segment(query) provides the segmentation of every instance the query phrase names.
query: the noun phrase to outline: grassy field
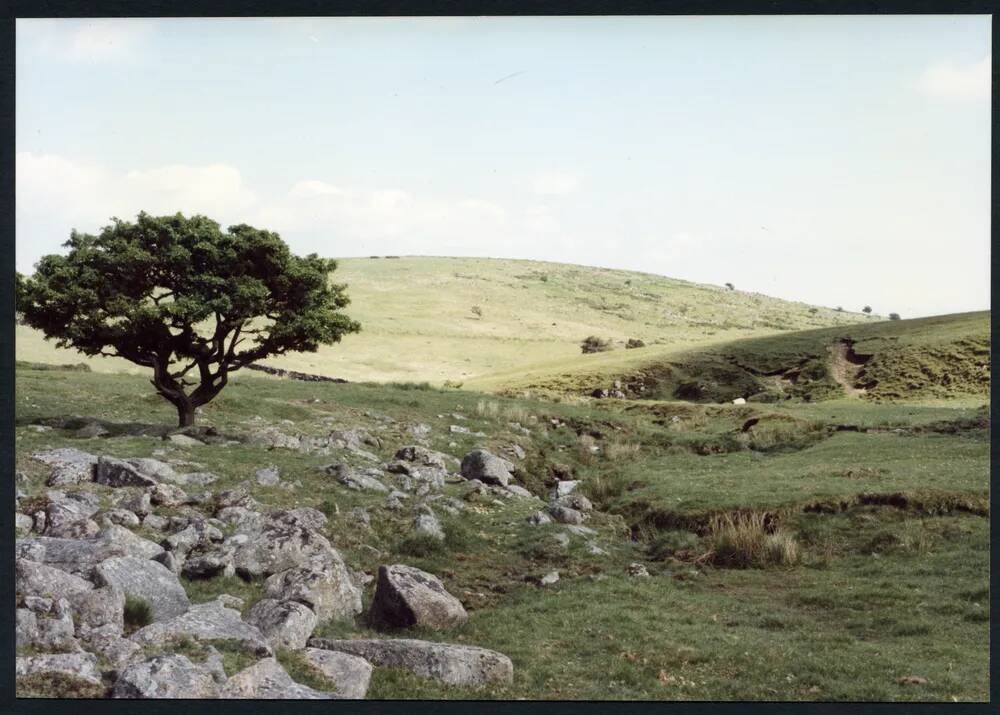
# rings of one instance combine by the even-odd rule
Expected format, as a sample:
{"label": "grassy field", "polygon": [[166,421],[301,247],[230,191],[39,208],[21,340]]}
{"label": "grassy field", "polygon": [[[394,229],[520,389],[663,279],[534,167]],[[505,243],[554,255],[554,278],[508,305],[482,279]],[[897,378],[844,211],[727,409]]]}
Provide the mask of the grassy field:
{"label": "grassy field", "polygon": [[[717,286],[695,284],[651,274],[551,263],[499,259],[406,257],[341,260],[333,279],[348,284],[352,304],[346,312],[361,323],[364,330],[316,353],[293,354],[265,362],[273,366],[354,380],[456,382],[482,389],[498,375],[519,374],[537,365],[546,370],[580,358],[580,341],[592,334],[613,340],[617,349],[609,356],[625,356],[624,343],[628,338],[640,338],[650,347],[632,352],[660,352],[749,336],[862,322],[877,322],[880,318],[791,302]],[[104,358],[88,359],[73,351],[57,349],[37,332],[19,325],[16,332],[17,360],[61,364],[87,362],[94,371],[139,372],[127,361]],[[472,312],[473,305],[481,309],[481,317]]]}
{"label": "grassy field", "polygon": [[[213,491],[237,486],[262,466],[276,465],[293,490],[251,484],[251,494],[266,506],[316,506],[331,517],[325,531],[353,568],[373,572],[379,564],[404,562],[434,572],[467,607],[471,620],[453,631],[405,635],[493,648],[512,657],[516,674],[511,686],[479,690],[442,687],[390,669],[376,670],[369,698],[454,698],[982,701],[989,695],[989,426],[985,392],[928,393],[923,399],[753,402],[740,406],[673,400],[540,400],[420,386],[304,383],[239,373],[200,418],[223,433],[239,435],[265,423],[293,433],[316,434],[334,427],[363,427],[382,438],[381,459],[413,440],[406,428],[418,422],[431,426],[429,447],[460,457],[478,445],[497,451],[516,443],[525,449],[522,484],[544,498],[556,472],[574,474],[595,504],[591,537],[573,537],[567,548],[554,540],[561,525],[530,526],[525,519],[541,502],[480,500],[466,495],[466,484],[448,484],[444,493],[465,499],[469,508],[455,516],[439,513],[448,537],[436,547],[405,537],[412,514],[388,510],[380,497],[341,488],[319,470],[335,458],[251,445],[179,447],[151,437],[76,438],[69,430],[34,431],[30,424],[76,414],[120,425],[131,422],[171,425],[175,411],[154,393],[145,376],[21,367],[17,370],[16,451],[29,498],[43,497],[46,469],[28,456],[38,448],[66,446],[122,457],[150,456],[156,449],[220,475]],[[782,562],[736,569],[722,560],[723,542],[716,519],[765,515],[789,555]],[[261,584],[220,578],[184,584],[194,602],[231,592],[252,602],[261,597]],[[322,623],[317,635],[376,635],[360,621]],[[928,326],[925,338],[909,334],[906,321],[890,325],[903,349],[944,333]],[[360,529],[346,515],[356,505],[372,513],[371,530]],[[745,342],[739,359],[769,366],[772,352],[751,353]],[[559,583],[542,589],[530,581],[556,569]],[[822,334],[794,355],[818,350],[830,337]],[[645,565],[650,578],[628,576],[633,561]],[[450,432],[455,423],[486,436]],[[853,327],[857,349],[867,345]],[[294,655],[281,655],[294,672]]]}

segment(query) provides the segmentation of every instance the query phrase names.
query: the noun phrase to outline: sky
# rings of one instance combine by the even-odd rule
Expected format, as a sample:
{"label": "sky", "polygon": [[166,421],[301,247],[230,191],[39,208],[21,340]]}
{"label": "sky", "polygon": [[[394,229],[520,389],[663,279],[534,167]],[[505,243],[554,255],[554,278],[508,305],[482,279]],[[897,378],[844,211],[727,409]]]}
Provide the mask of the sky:
{"label": "sky", "polygon": [[202,213],[226,225],[245,223],[279,232],[295,252],[337,257],[380,255],[458,255],[546,260],[644,271],[815,304],[914,317],[989,308],[991,20],[988,16],[764,16],[756,17],[405,18],[17,20],[16,29],[16,264],[27,273],[43,254],[60,252],[72,229],[95,233],[114,216],[127,219],[139,213]]}

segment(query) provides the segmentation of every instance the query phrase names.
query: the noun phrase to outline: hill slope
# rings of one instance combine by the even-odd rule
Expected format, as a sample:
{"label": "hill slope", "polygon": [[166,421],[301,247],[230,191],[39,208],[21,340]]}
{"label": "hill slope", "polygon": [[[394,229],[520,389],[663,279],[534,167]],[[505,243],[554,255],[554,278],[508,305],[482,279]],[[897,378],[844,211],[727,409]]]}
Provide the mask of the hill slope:
{"label": "hill slope", "polygon": [[774,402],[789,398],[812,401],[851,396],[869,400],[930,399],[971,396],[987,400],[990,386],[990,315],[988,311],[917,319],[842,326],[743,339],[694,348],[653,348],[594,356],[583,356],[572,362],[538,369],[520,376],[509,375],[492,377],[493,386],[509,391],[532,390],[585,393],[620,382],[628,396],[706,402],[724,402],[741,397],[758,402]]}
{"label": "hill slope", "polygon": [[[471,258],[404,257],[394,258],[342,259],[334,280],[348,284],[352,303],[347,312],[362,323],[363,331],[315,354],[292,354],[266,363],[273,366],[354,380],[456,382],[483,381],[483,387],[496,375],[523,373],[530,365],[555,366],[580,358],[579,341],[592,333],[617,343],[611,359],[623,359],[626,338],[641,338],[652,350],[685,348],[745,337],[878,320],[858,313],[841,312],[715,286],[695,284],[651,274],[533,261]],[[87,361],[93,370],[139,372],[128,362],[108,359],[86,360],[74,351],[57,350],[36,332],[19,325],[16,336],[18,360],[60,364]],[[481,318],[472,313],[473,305],[481,307]],[[587,357],[608,360],[609,355]]]}

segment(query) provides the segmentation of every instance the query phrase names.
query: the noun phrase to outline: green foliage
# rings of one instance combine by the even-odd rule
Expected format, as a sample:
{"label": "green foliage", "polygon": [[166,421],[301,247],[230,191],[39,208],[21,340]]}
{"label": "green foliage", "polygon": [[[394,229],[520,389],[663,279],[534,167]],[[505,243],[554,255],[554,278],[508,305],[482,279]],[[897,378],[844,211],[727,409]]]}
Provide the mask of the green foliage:
{"label": "green foliage", "polygon": [[[123,358],[153,371],[158,393],[177,407],[182,426],[193,422],[194,409],[212,400],[226,384],[229,374],[254,361],[292,351],[316,351],[320,345],[338,342],[344,334],[357,331],[360,326],[338,311],[349,303],[344,286],[329,283],[328,276],[337,263],[314,255],[295,257],[277,234],[241,224],[222,231],[217,223],[203,216],[152,216],[141,212],[134,224],[116,218],[97,235],[72,232],[66,255],[46,255],[38,262],[34,276],[17,281],[18,304],[27,324],[55,340],[58,347],[72,347],[88,356],[105,355]],[[197,367],[198,382],[186,378]]]}
{"label": "green foliage", "polygon": [[152,606],[144,599],[130,595],[126,595],[124,610],[124,622],[127,630],[134,631],[152,623],[153,618]]}

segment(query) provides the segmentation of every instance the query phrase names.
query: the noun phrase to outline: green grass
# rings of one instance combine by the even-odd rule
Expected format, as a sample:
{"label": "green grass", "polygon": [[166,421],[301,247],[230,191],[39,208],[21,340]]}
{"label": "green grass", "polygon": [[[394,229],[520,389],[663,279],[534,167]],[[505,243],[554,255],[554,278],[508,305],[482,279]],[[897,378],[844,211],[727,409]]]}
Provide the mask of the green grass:
{"label": "green grass", "polygon": [[[384,495],[353,492],[334,484],[319,468],[338,459],[363,464],[347,454],[313,455],[248,445],[178,447],[151,436],[78,439],[60,429],[39,433],[28,427],[34,421],[75,414],[116,423],[172,424],[175,411],[155,394],[146,376],[21,367],[17,370],[16,419],[17,469],[24,472],[26,498],[41,503],[47,469],[27,456],[39,448],[69,446],[120,457],[152,456],[158,449],[219,475],[212,491],[235,487],[265,465],[277,465],[283,482],[300,482],[295,490],[249,484],[249,492],[267,508],[313,506],[330,516],[325,532],[352,568],[374,573],[380,564],[405,563],[433,572],[470,612],[469,623],[450,631],[373,632],[360,619],[319,624],[319,636],[408,636],[494,648],[513,658],[514,684],[477,690],[447,688],[396,670],[375,669],[369,697],[746,700],[982,700],[988,696],[989,574],[989,428],[983,396],[961,394],[896,403],[850,399],[737,406],[657,400],[551,401],[409,385],[303,383],[239,373],[200,418],[226,434],[241,435],[264,423],[288,432],[318,434],[335,426],[365,428],[384,442],[372,451],[387,461],[399,446],[414,443],[408,425],[430,424],[429,447],[460,457],[478,445],[496,450],[516,442],[525,449],[523,485],[547,495],[557,463],[574,475],[602,511],[587,522],[598,535],[559,546],[560,525],[529,526],[525,520],[540,502],[469,499],[460,515],[437,511],[447,537],[442,545],[408,538],[412,514],[384,509]],[[705,557],[716,545],[708,528],[714,516],[765,513],[777,515],[781,531],[798,547],[795,563],[739,565]],[[262,582],[217,578],[182,582],[195,604],[225,593],[244,598],[247,609],[263,595]],[[371,511],[371,530],[358,528],[345,514],[358,505]],[[244,654],[219,647],[231,673],[249,664]],[[293,655],[278,656],[300,682],[314,683]],[[642,561],[653,575],[649,580],[627,576],[630,562]],[[541,589],[533,579],[558,569],[560,582]],[[466,484],[448,484],[443,493],[463,500]],[[461,424],[486,437],[450,433],[450,424]],[[899,685],[899,677],[924,676],[927,685]],[[106,507],[109,489],[83,485],[101,495]],[[180,645],[179,651],[201,654],[198,645]],[[588,540],[608,554],[589,554]],[[530,428],[524,436],[511,422]]]}
{"label": "green grass", "polygon": [[[265,362],[273,366],[359,381],[468,382],[553,361],[572,361],[580,357],[580,341],[592,334],[612,340],[616,349],[607,355],[623,354],[627,338],[642,338],[650,347],[627,351],[630,355],[752,335],[877,320],[857,313],[840,313],[824,307],[811,314],[807,305],[714,286],[696,284],[650,274],[553,263],[499,259],[406,257],[395,260],[356,258],[340,260],[334,279],[348,284],[352,303],[346,312],[363,325],[362,333],[346,336],[340,345],[321,348],[318,353],[292,354]],[[16,330],[17,360],[56,364],[84,362],[97,371],[142,371],[122,359],[87,359],[72,350],[58,350],[34,330],[19,325]],[[470,312],[473,305],[482,306],[481,319]]]}

